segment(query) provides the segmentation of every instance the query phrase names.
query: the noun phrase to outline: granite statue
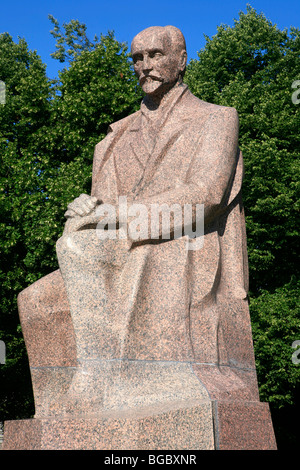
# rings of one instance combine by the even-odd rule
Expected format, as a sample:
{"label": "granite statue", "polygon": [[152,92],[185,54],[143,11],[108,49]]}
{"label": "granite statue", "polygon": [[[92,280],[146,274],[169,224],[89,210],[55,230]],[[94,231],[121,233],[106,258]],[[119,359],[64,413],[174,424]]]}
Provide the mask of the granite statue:
{"label": "granite statue", "polygon": [[[138,111],[109,126],[107,136],[95,146],[91,194],[80,194],[67,208],[65,229],[57,244],[58,270],[41,279],[20,293],[18,300],[20,317],[30,363],[36,410],[35,419],[6,423],[6,448],[22,447],[18,436],[22,435],[29,448],[209,449],[276,448],[268,405],[259,401],[248,301],[248,269],[245,224],[241,190],[243,178],[243,157],[238,145],[239,133],[238,113],[235,109],[204,102],[193,95],[183,81],[187,60],[185,40],[180,30],[172,26],[147,28],[134,37],[131,47],[134,68],[145,96]],[[159,217],[154,237],[149,218],[141,231],[132,229],[132,206],[149,215],[154,208],[181,208],[177,216],[169,209],[169,232],[166,237],[163,217]],[[189,232],[186,236],[184,211],[190,207]],[[201,222],[197,219],[197,207],[203,207]],[[202,222],[200,233],[190,229]],[[120,210],[120,200],[127,202]]]}

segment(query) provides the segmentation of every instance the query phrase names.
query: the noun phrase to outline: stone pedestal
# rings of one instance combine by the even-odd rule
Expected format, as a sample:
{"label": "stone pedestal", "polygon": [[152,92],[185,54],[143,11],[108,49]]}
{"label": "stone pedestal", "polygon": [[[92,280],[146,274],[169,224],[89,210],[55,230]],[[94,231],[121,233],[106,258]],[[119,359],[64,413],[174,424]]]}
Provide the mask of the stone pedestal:
{"label": "stone pedestal", "polygon": [[103,413],[102,417],[51,418],[11,421],[5,422],[5,436],[3,450],[184,450],[268,450],[277,449],[269,412],[268,405],[264,403],[249,402],[245,403],[208,401],[199,402],[195,400],[188,403],[175,405],[169,409],[158,406],[154,409],[150,407],[134,411],[115,412]]}
{"label": "stone pedestal", "polygon": [[[60,272],[56,271],[22,292],[19,298],[19,311],[30,363],[35,402],[35,419],[5,422],[3,450],[24,449],[56,449],[151,450],[276,449],[276,444],[268,404],[259,402],[256,374],[254,362],[225,363],[214,364],[199,361],[191,357],[179,360],[163,360],[159,357],[131,359],[119,358],[114,355],[79,357],[76,338]],[[179,347],[174,341],[174,348]]]}
{"label": "stone pedestal", "polygon": [[276,450],[277,446],[268,404],[259,402],[246,402],[216,401],[213,404],[214,425],[215,435],[215,449],[220,450]]}
{"label": "stone pedestal", "polygon": [[11,421],[5,422],[5,436],[3,450],[184,450],[268,450],[277,449],[269,412],[268,405],[264,403],[249,402],[245,403],[208,401],[199,402],[192,400],[188,403],[175,405],[169,409],[157,406],[154,410],[151,406],[134,412],[130,411],[103,413],[102,417],[51,418]]}

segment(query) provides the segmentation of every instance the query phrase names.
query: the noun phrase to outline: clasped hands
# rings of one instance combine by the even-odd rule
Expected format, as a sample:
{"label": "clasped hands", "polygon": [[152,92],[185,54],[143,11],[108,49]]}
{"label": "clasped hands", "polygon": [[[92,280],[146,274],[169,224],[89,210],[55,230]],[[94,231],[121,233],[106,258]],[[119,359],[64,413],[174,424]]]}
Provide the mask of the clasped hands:
{"label": "clasped hands", "polygon": [[[82,194],[68,205],[67,211],[64,214],[67,220],[65,226],[64,234],[75,232],[84,228],[96,228],[98,223],[102,221],[105,218],[106,223],[110,223],[115,226],[115,229],[120,229],[122,224],[119,224],[119,214],[118,207],[115,207],[114,215],[111,221],[107,220],[107,215],[105,216],[102,213],[97,214],[97,208],[103,203],[95,197],[86,194]],[[127,224],[131,221],[132,217],[128,217]],[[125,232],[128,233],[127,227]]]}
{"label": "clasped hands", "polygon": [[[88,229],[97,229],[99,223],[105,217],[101,214],[97,214],[97,207],[103,203],[95,197],[86,194],[82,194],[68,205],[67,211],[65,212],[66,222],[63,235],[69,235],[75,232]],[[121,238],[117,235],[114,237],[108,236],[100,237],[96,230],[96,234],[92,232],[85,234],[89,237],[92,244],[96,241],[96,246],[101,247],[100,251],[96,251],[98,257],[107,263],[122,267],[127,260],[132,243],[127,237]],[[113,224],[119,224],[115,217],[112,221]],[[104,220],[107,221],[107,216]]]}
{"label": "clasped hands", "polygon": [[98,199],[96,197],[87,195],[88,194],[81,194],[81,195],[68,205],[68,209],[64,214],[67,219],[80,216],[82,217],[90,215],[95,209],[99,203]]}

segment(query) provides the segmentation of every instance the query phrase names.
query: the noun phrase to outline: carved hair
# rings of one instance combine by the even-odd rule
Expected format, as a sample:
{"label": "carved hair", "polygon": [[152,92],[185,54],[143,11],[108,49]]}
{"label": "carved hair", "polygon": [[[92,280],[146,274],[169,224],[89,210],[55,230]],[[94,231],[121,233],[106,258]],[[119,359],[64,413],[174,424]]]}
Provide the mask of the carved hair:
{"label": "carved hair", "polygon": [[176,49],[181,52],[182,50],[186,51],[186,44],[185,39],[181,31],[181,30],[176,27],[169,25],[162,28],[167,31],[168,34],[171,39],[173,45],[176,45]]}
{"label": "carved hair", "polygon": [[[186,42],[181,30],[176,27],[169,25],[162,29],[166,30],[171,40],[172,46],[176,46],[176,52],[180,53],[183,51],[187,52],[186,51]],[[180,73],[181,79],[183,79],[186,69],[185,67],[184,70]]]}

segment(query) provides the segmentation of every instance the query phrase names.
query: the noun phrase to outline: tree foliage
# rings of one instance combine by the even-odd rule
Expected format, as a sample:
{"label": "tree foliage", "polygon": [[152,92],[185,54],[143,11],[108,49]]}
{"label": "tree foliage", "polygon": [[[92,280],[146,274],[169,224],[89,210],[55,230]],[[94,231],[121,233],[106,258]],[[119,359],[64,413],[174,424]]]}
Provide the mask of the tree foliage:
{"label": "tree foliage", "polygon": [[[43,166],[43,158],[37,153],[36,138],[39,130],[48,126],[50,117],[50,105],[51,87],[46,77],[45,67],[35,52],[29,51],[26,43],[22,38],[15,44],[10,35],[6,33],[0,35],[0,76],[6,87],[6,103],[0,106],[0,210],[1,216],[0,223],[1,255],[0,265],[1,305],[0,337],[6,344],[7,358],[6,365],[1,367],[1,410],[3,414],[13,413],[17,416],[28,413],[31,406],[30,392],[24,394],[24,388],[30,389],[27,359],[16,312],[16,295],[42,270],[38,269],[35,275],[31,274],[30,259],[33,255],[36,242],[32,243],[32,232],[34,215],[39,223],[39,215],[43,207],[42,183],[39,174]],[[42,256],[40,262],[44,262]]]}
{"label": "tree foliage", "polygon": [[64,23],[63,26],[64,31],[62,31],[58,21],[52,14],[47,16],[55,27],[50,32],[56,40],[56,51],[50,55],[62,63],[67,61],[71,61],[77,57],[81,52],[94,50],[95,46],[98,41],[98,37],[94,36],[94,41],[90,41],[86,34],[87,29],[86,25],[81,23],[77,20],[72,20],[68,23]]}
{"label": "tree foliage", "polygon": [[299,377],[300,379],[299,366],[292,361],[293,348],[292,350],[292,344],[299,339],[299,288],[300,282],[293,278],[290,283],[276,289],[274,293],[263,291],[260,296],[251,299],[251,309],[253,328],[253,336],[255,347],[255,354],[257,365],[257,374],[260,385],[260,396],[262,401],[268,401],[278,408],[295,403],[295,391],[299,391]]}

